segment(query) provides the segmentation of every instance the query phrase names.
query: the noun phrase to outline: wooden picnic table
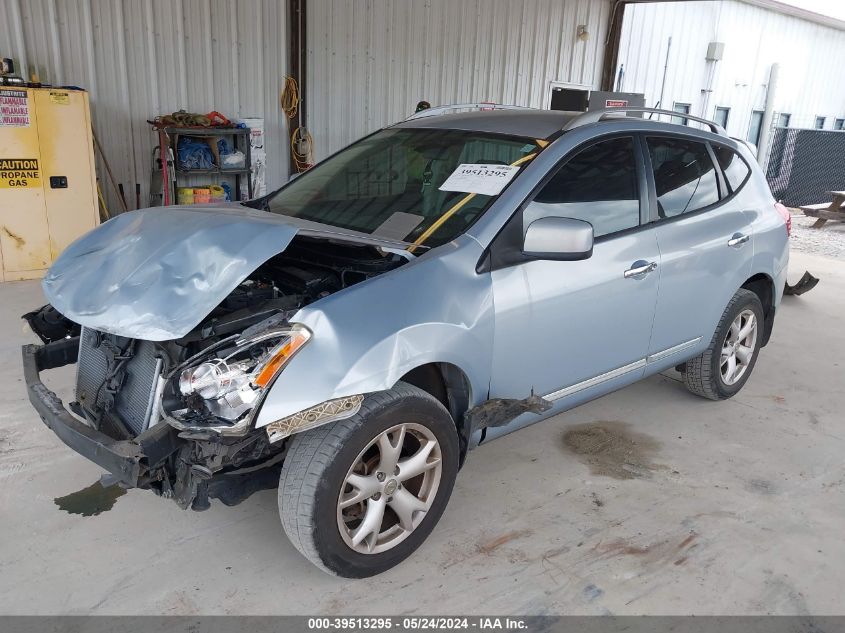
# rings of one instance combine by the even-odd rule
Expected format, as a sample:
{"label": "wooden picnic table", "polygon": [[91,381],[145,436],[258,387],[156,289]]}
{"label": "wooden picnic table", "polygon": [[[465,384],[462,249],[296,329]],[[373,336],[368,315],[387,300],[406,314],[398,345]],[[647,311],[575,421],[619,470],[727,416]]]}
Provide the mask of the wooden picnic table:
{"label": "wooden picnic table", "polygon": [[810,228],[821,228],[828,220],[845,221],[845,208],[842,207],[845,205],[845,191],[829,191],[828,194],[832,195],[833,199],[832,203],[825,203],[800,206],[799,208],[807,216],[816,218],[816,222]]}

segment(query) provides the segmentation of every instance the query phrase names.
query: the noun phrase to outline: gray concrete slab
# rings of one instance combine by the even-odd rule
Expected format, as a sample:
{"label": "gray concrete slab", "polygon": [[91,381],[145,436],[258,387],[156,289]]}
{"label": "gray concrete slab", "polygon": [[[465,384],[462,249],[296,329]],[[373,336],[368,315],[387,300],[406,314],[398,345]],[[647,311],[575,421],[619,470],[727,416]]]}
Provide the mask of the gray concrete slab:
{"label": "gray concrete slab", "polygon": [[[745,389],[731,401],[715,403],[689,395],[672,372],[648,380],[484,446],[471,454],[441,523],[417,553],[401,566],[373,580],[349,581],[333,578],[312,567],[287,541],[278,522],[275,491],[260,492],[235,509],[214,505],[205,513],[184,512],[149,493],[133,490],[116,499],[112,509],[87,518],[60,510],[53,500],[97,482],[101,470],[64,447],[40,422],[26,400],[20,374],[19,345],[34,338],[23,331],[18,316],[42,300],[37,283],[0,283],[0,526],[0,614],[429,614],[433,613],[566,614],[843,614],[841,589],[845,582],[845,475],[843,471],[845,388],[845,263],[796,253],[792,262],[794,280],[807,268],[822,280],[817,288],[801,298],[786,297],[773,336]],[[597,474],[568,447],[593,433],[613,442],[616,434],[640,434],[622,479]],[[50,381],[65,397],[71,393],[72,371],[59,371]]]}

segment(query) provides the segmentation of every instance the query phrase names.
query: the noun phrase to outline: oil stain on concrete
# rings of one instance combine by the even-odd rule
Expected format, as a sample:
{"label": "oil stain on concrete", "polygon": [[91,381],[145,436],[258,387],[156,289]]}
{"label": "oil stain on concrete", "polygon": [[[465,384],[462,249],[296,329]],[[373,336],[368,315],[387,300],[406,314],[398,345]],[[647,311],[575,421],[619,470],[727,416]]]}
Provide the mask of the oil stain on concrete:
{"label": "oil stain on concrete", "polygon": [[61,509],[69,513],[84,516],[95,516],[111,509],[118,498],[126,494],[126,490],[117,485],[105,487],[98,481],[86,488],[62,497],[55,498],[54,503]]}
{"label": "oil stain on concrete", "polygon": [[591,553],[595,558],[608,560],[619,557],[634,557],[641,566],[655,568],[668,565],[681,566],[686,564],[693,552],[698,546],[698,532],[691,531],[677,535],[673,535],[661,540],[644,543],[622,538],[618,538],[608,541],[601,541],[592,547]]}
{"label": "oil stain on concrete", "polygon": [[479,544],[477,547],[477,551],[482,554],[489,555],[491,554],[500,547],[514,540],[525,536],[529,536],[532,532],[529,530],[520,530],[507,533],[495,538]]}
{"label": "oil stain on concrete", "polygon": [[589,467],[592,474],[621,479],[649,478],[653,472],[666,467],[653,462],[653,457],[659,448],[659,443],[651,437],[631,430],[630,425],[620,421],[598,421],[590,423],[577,425],[568,428],[563,437],[564,448],[574,454]]}

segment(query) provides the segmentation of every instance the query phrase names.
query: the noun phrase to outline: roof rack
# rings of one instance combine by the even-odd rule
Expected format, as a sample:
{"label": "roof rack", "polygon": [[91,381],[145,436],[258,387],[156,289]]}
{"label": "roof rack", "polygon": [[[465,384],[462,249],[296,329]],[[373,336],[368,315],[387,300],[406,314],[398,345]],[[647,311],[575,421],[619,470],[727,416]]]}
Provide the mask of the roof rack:
{"label": "roof rack", "polygon": [[716,123],[709,120],[684,113],[654,108],[640,107],[614,107],[612,108],[591,110],[579,115],[570,121],[564,126],[563,131],[567,131],[593,123],[599,122],[608,118],[619,118],[618,116],[614,116],[622,113],[635,112],[650,113],[664,115],[669,115],[678,118],[692,120],[707,125],[713,133],[722,136],[727,136],[725,129]]}
{"label": "roof rack", "polygon": [[454,110],[509,110],[534,109],[528,107],[522,106],[499,104],[487,102],[477,102],[475,103],[468,103],[441,105],[426,109],[409,116],[406,121],[434,116],[438,116]]}

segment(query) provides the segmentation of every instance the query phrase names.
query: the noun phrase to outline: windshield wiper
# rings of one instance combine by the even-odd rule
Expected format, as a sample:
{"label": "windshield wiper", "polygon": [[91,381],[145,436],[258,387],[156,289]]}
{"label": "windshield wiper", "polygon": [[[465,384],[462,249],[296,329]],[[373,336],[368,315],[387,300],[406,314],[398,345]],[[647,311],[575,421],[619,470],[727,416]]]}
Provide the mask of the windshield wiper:
{"label": "windshield wiper", "polygon": [[266,211],[269,210],[269,197],[265,195],[265,196],[251,200],[245,201],[240,202],[241,205],[247,207]]}

